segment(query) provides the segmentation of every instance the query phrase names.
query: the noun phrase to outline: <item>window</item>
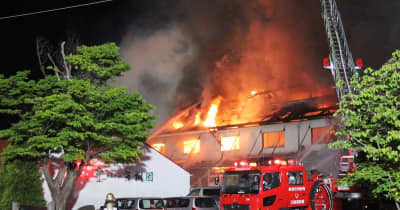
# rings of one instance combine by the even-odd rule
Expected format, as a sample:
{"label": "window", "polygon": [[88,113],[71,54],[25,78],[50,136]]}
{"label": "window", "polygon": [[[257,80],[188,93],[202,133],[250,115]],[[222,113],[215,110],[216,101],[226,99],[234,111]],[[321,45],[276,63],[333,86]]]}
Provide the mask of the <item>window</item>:
{"label": "window", "polygon": [[333,141],[334,134],[330,132],[333,131],[334,131],[334,126],[325,126],[327,127],[313,128],[312,129],[312,144],[315,144],[328,143]]}
{"label": "window", "polygon": [[200,149],[200,140],[187,140],[189,141],[184,141],[184,154],[197,153],[199,153]]}
{"label": "window", "polygon": [[159,143],[157,144],[153,144],[152,147],[161,153],[165,153],[165,144]]}
{"label": "window", "polygon": [[231,136],[227,137],[221,137],[221,151],[225,151],[238,150],[240,149],[239,138],[239,136]]}
{"label": "window", "polygon": [[288,179],[289,185],[303,185],[304,181],[303,183],[303,172],[288,172]]}
{"label": "window", "polygon": [[220,194],[220,189],[203,189],[203,195],[206,196],[219,196]]}
{"label": "window", "polygon": [[273,132],[263,133],[263,142],[264,148],[285,147],[285,133],[284,131],[280,131],[278,132]]}
{"label": "window", "polygon": [[201,208],[215,208],[217,207],[215,202],[213,198],[195,198],[195,203],[196,207]]}
{"label": "window", "polygon": [[189,206],[190,200],[188,199],[174,198],[170,198],[172,199],[167,199],[165,200],[166,206],[164,207],[169,208],[185,208]]}
{"label": "window", "polygon": [[250,193],[255,194],[259,193],[260,187],[260,181],[261,173],[258,171],[233,171],[231,172],[227,172],[224,174],[222,186],[221,190],[223,193],[232,194],[237,194]]}
{"label": "window", "polygon": [[191,190],[191,192],[187,195],[190,196],[199,196],[200,194],[200,189],[195,189]]}
{"label": "window", "polygon": [[280,174],[278,173],[265,173],[263,176],[263,191],[266,191],[280,186]]}
{"label": "window", "polygon": [[117,199],[117,204],[118,208],[123,209],[131,209],[135,203],[135,200],[127,199]]}
{"label": "window", "polygon": [[144,209],[163,209],[163,201],[159,199],[142,199],[144,200],[140,200],[139,204],[139,208]]}

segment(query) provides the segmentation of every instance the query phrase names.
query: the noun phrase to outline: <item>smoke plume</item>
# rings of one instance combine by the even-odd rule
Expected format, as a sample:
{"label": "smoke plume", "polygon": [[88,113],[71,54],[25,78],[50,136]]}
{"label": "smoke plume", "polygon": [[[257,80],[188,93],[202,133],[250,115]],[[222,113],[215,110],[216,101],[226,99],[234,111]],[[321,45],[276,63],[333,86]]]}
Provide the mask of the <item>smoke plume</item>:
{"label": "smoke plume", "polygon": [[171,111],[176,105],[176,89],[182,77],[183,68],[196,57],[196,47],[190,39],[184,36],[181,30],[175,25],[165,29],[152,32],[149,36],[137,36],[128,34],[122,42],[121,52],[125,60],[132,66],[132,70],[124,74],[124,76],[117,79],[116,84],[123,84],[128,86],[129,90],[134,91],[139,91],[145,99],[156,106],[155,114],[160,116],[161,120],[165,119]]}
{"label": "smoke plume", "polygon": [[[176,6],[164,7],[161,13],[155,11],[151,20],[161,20],[154,27],[148,26],[146,31],[135,26],[125,36],[121,44],[123,56],[133,69],[117,80],[117,85],[127,85],[131,91],[139,91],[151,103],[157,106],[156,113],[164,120],[176,111],[200,102],[205,108],[214,97],[222,96],[225,101],[244,101],[252,90],[264,93],[271,93],[271,104],[335,94],[330,73],[321,69],[321,59],[328,53],[319,10],[319,2],[290,0],[286,1],[264,0],[253,1],[231,0],[215,0],[193,1],[176,0],[169,3]],[[252,111],[256,112],[262,108],[262,104],[254,103]],[[142,22],[153,23],[152,21]]]}

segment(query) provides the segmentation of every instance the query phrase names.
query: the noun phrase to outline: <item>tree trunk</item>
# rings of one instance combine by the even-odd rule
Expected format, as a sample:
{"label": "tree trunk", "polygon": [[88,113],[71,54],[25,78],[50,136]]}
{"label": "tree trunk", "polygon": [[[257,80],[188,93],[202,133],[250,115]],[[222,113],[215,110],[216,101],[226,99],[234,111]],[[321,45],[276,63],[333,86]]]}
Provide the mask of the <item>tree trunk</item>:
{"label": "tree trunk", "polygon": [[398,210],[400,210],[400,206],[398,202],[395,201],[395,205],[397,209]]}
{"label": "tree trunk", "polygon": [[42,172],[44,175],[49,188],[51,193],[52,198],[55,204],[55,210],[66,210],[70,196],[72,195],[75,185],[76,181],[80,175],[81,169],[75,170],[74,168],[68,167],[63,164],[60,167],[55,177],[52,177],[48,167],[47,160],[42,165]]}

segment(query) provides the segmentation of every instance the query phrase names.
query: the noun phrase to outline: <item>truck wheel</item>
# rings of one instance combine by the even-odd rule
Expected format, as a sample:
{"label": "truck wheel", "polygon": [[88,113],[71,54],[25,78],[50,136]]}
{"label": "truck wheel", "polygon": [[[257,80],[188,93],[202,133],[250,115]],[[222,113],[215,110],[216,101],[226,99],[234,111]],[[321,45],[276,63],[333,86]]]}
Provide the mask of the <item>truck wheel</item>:
{"label": "truck wheel", "polygon": [[310,205],[312,210],[332,210],[333,208],[333,202],[332,193],[329,188],[325,185],[320,182],[322,181],[316,181],[311,188],[310,193]]}

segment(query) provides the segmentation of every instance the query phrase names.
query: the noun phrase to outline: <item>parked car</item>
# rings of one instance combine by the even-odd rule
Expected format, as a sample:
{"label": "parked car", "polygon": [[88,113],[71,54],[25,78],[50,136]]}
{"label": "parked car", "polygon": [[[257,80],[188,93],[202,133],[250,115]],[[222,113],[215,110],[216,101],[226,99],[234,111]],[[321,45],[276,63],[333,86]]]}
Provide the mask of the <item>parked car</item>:
{"label": "parked car", "polygon": [[205,186],[201,187],[197,187],[191,188],[190,192],[189,192],[188,196],[206,196],[213,197],[217,202],[218,207],[219,207],[220,195],[220,187],[218,186]]}
{"label": "parked car", "polygon": [[218,208],[216,200],[212,197],[196,196],[185,196],[183,197],[178,197],[164,198],[164,202],[165,210],[217,210],[220,208]]}
{"label": "parked car", "polygon": [[117,198],[116,201],[118,210],[157,210],[164,209],[164,204],[162,199],[160,198],[150,198],[132,197],[128,197],[126,198]]}
{"label": "parked car", "polygon": [[189,192],[188,196],[213,196],[211,197],[218,196],[219,198],[220,194],[220,187],[218,186],[205,186],[203,187],[197,187],[191,188],[190,192]]}

